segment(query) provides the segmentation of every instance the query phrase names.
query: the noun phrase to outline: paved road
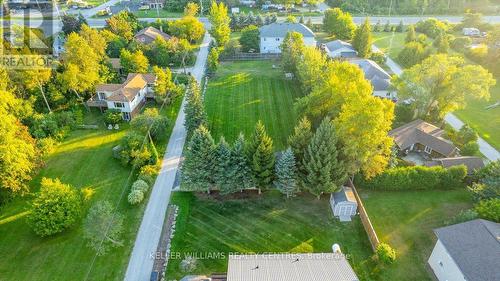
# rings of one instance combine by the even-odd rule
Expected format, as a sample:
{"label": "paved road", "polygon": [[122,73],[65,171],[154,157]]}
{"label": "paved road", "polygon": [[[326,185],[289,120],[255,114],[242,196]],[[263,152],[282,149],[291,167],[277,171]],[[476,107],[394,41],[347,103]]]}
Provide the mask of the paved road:
{"label": "paved road", "polygon": [[[163,158],[161,169],[155,183],[142,220],[129,262],[124,280],[129,281],[145,281],[150,279],[154,261],[154,256],[161,235],[161,231],[175,178],[178,168],[186,137],[186,131],[184,125],[185,115],[184,111],[185,99],[184,99],[169,141],[166,152]],[[200,82],[203,76],[208,54],[208,46],[211,39],[207,32],[198,53],[195,66],[190,70],[194,77]]]}
{"label": "paved road", "polygon": [[[500,159],[500,153],[493,147],[483,139],[479,137],[478,142],[480,152],[485,156],[488,160],[493,161]],[[450,113],[445,116],[445,121],[455,129],[459,130],[464,124],[460,119],[453,114]],[[389,68],[393,71],[393,73],[399,76],[404,71],[395,61],[388,57],[386,63]],[[371,47],[375,51],[380,51],[380,49],[375,46]]]}

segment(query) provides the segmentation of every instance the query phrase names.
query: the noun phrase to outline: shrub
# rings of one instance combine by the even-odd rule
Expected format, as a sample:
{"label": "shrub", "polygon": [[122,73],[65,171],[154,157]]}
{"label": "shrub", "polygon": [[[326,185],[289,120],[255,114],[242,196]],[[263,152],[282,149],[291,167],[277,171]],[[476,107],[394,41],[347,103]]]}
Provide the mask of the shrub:
{"label": "shrub", "polygon": [[31,205],[31,212],[28,217],[28,222],[35,233],[43,237],[59,233],[71,226],[78,220],[82,212],[82,199],[79,191],[66,184],[62,183],[57,179],[42,178],[40,191],[36,196]]}
{"label": "shrub", "polygon": [[405,45],[404,49],[400,52],[398,56],[398,60],[402,65],[406,67],[410,67],[421,62],[432,54],[432,50],[430,48],[419,42],[410,42]]}
{"label": "shrub", "polygon": [[434,18],[430,18],[423,21],[418,22],[415,27],[416,31],[422,33],[423,33],[432,38],[436,38],[439,34],[447,32],[449,28],[448,24],[445,23]]}
{"label": "shrub", "polygon": [[54,151],[56,144],[57,146],[57,141],[50,137],[45,137],[47,138],[38,139],[37,142],[37,146],[42,155],[47,155]]}
{"label": "shrub", "polygon": [[358,181],[361,186],[368,188],[387,190],[423,190],[446,189],[451,189],[463,186],[463,181],[467,174],[466,167],[462,165],[463,166],[455,166],[448,169],[438,166],[434,167],[414,166],[392,168],[385,171],[381,174],[369,180],[365,180],[360,177]]}
{"label": "shrub", "polygon": [[74,118],[74,113],[67,111],[69,112],[62,112],[50,114],[40,115],[34,115],[31,121],[30,131],[33,136],[38,139],[43,138],[52,137],[57,140],[61,140],[66,136],[68,132],[76,126],[76,122]]}
{"label": "shrub", "polygon": [[474,202],[478,202],[482,200],[486,200],[496,198],[500,198],[500,185],[498,184],[473,183],[473,185],[468,187],[469,192],[471,192]]}
{"label": "shrub", "polygon": [[157,165],[146,165],[142,167],[141,167],[140,171],[140,175],[147,175],[153,177],[157,175],[159,170],[159,166]]}
{"label": "shrub", "polygon": [[452,218],[452,219],[445,221],[444,225],[451,225],[461,223],[472,220],[477,218],[478,216],[477,212],[472,209],[466,209],[468,210],[463,210],[457,215]]}
{"label": "shrub", "polygon": [[467,56],[472,60],[478,63],[484,63],[486,58],[488,54],[488,47],[485,45],[481,45],[474,48],[469,49],[467,53]]}
{"label": "shrub", "polygon": [[385,243],[380,243],[377,247],[376,251],[378,259],[383,263],[385,264],[389,264],[393,263],[396,259],[396,251],[389,245]]}
{"label": "shrub", "polygon": [[378,64],[385,64],[386,62],[386,57],[383,53],[379,52],[374,52],[370,54],[370,59],[374,61]]}
{"label": "shrub", "polygon": [[145,182],[150,186],[152,186],[153,185],[155,180],[154,179],[153,177],[149,175],[142,174],[138,176],[138,180],[141,180]]}
{"label": "shrub", "polygon": [[246,27],[242,30],[242,34],[239,40],[240,45],[243,52],[249,52],[251,49],[255,52],[259,52],[260,49],[259,44],[260,41],[259,36],[259,29],[255,26],[251,25],[251,26]]}
{"label": "shrub", "polygon": [[495,199],[483,200],[479,203],[479,204],[475,206],[475,210],[481,218],[499,223],[500,223],[500,198],[493,198]]}
{"label": "shrub", "polygon": [[129,193],[128,198],[128,202],[132,205],[136,205],[142,202],[144,198],[144,193],[140,190],[133,190]]}
{"label": "shrub", "polygon": [[132,185],[132,191],[137,190],[142,191],[140,192],[146,193],[148,191],[149,187],[148,183],[146,181],[138,179]]}
{"label": "shrub", "polygon": [[479,146],[476,141],[471,141],[462,146],[460,151],[461,155],[466,156],[473,156],[477,154],[479,150]]}
{"label": "shrub", "polygon": [[456,51],[458,52],[465,53],[472,43],[472,40],[468,37],[458,37],[451,41],[451,42],[450,46]]}
{"label": "shrub", "polygon": [[118,109],[108,109],[104,114],[105,123],[108,124],[117,124],[121,122],[122,120],[122,114],[120,110]]}

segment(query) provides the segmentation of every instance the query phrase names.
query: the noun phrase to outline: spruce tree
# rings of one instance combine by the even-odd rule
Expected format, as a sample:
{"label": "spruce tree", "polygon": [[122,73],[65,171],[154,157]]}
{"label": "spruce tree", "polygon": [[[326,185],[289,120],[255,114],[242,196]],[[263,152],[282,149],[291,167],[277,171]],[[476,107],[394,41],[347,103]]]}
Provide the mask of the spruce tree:
{"label": "spruce tree", "polygon": [[433,43],[433,45],[437,50],[438,53],[442,53],[447,54],[449,50],[449,42],[447,36],[444,32],[441,32],[437,37]]}
{"label": "spruce tree", "polygon": [[184,126],[185,126],[189,136],[191,136],[194,130],[195,130],[201,125],[206,125],[207,121],[207,118],[199,86],[194,78],[190,80],[189,89],[187,93],[185,111],[185,119]]}
{"label": "spruce tree", "polygon": [[215,184],[219,189],[221,194],[226,194],[234,192],[235,190],[232,183],[232,176],[230,172],[231,164],[231,149],[228,144],[222,136],[216,148],[214,166],[215,164]]}
{"label": "spruce tree", "polygon": [[311,140],[313,136],[311,129],[311,124],[307,117],[303,117],[294,129],[294,133],[288,138],[288,143],[294,155],[296,161],[297,175],[297,182],[299,187],[303,189],[303,179],[305,178],[306,174],[305,166],[303,165],[304,155]]}
{"label": "spruce tree", "polygon": [[333,124],[329,118],[325,118],[320,125],[313,137],[306,151],[303,161],[307,174],[304,180],[305,188],[319,199],[320,194],[337,191],[347,178],[346,171],[342,161],[339,158],[339,152],[337,148],[337,136]]}
{"label": "spruce tree", "polygon": [[356,29],[353,38],[352,42],[352,46],[358,51],[358,55],[361,57],[365,58],[369,56],[373,42],[371,32],[371,26],[369,22],[368,18],[366,18],[364,23]]}
{"label": "spruce tree", "polygon": [[414,25],[410,25],[408,28],[407,33],[405,38],[405,42],[407,43],[417,41],[417,38],[415,29]]}
{"label": "spruce tree", "polygon": [[387,21],[384,27],[384,32],[391,32],[392,30],[392,26],[391,26],[389,21]]}
{"label": "spruce tree", "polygon": [[399,24],[396,28],[396,32],[404,32],[404,24],[402,20],[401,20]]}
{"label": "spruce tree", "polygon": [[214,176],[215,172],[214,170],[215,146],[214,141],[207,128],[202,125],[194,131],[185,152],[185,159],[182,166],[182,173],[183,189],[191,191],[209,191],[214,182]]}
{"label": "spruce tree", "polygon": [[296,182],[296,167],[295,158],[292,151],[290,147],[281,155],[277,162],[275,169],[276,179],[274,183],[275,186],[279,191],[287,196],[287,198],[292,197],[298,190]]}
{"label": "spruce tree", "polygon": [[245,153],[245,140],[243,134],[240,133],[239,137],[236,140],[233,145],[231,153],[231,161],[230,176],[231,174],[233,188],[241,191],[244,189],[250,188],[254,186],[252,175],[252,171],[247,157]]}
{"label": "spruce tree", "polygon": [[271,138],[267,134],[264,126],[260,120],[257,124],[247,149],[247,156],[250,161],[251,166],[255,183],[260,192],[261,188],[267,188],[271,184],[273,177],[273,171],[275,159],[273,152],[273,143]]}

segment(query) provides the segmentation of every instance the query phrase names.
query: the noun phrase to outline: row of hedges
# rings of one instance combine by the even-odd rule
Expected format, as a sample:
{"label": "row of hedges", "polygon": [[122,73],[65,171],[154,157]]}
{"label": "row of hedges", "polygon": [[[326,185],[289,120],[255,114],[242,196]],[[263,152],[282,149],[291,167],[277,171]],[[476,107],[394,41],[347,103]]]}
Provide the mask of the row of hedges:
{"label": "row of hedges", "polygon": [[450,189],[462,187],[464,186],[464,180],[467,174],[467,170],[465,166],[455,166],[447,169],[440,166],[432,167],[417,166],[401,167],[392,168],[387,170],[381,174],[369,180],[359,178],[357,184],[362,187],[383,190],[422,190],[445,189]]}

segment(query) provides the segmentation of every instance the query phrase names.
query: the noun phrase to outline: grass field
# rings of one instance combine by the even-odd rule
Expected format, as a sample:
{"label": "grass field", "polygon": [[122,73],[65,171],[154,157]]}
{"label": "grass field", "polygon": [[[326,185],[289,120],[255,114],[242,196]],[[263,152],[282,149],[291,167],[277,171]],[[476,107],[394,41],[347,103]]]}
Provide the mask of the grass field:
{"label": "grass field", "polygon": [[149,10],[142,10],[134,12],[135,15],[139,18],[180,18],[184,15],[183,14],[182,12],[176,12],[168,11],[163,9],[159,9],[158,11],[155,9],[151,9]]}
{"label": "grass field", "polygon": [[464,190],[431,191],[390,192],[359,190],[373,225],[381,241],[387,242],[396,249],[398,257],[396,262],[380,272],[381,280],[396,280],[417,281],[432,280],[430,275],[426,268],[427,260],[434,246],[436,239],[431,229],[443,226],[444,221],[448,220],[454,216],[461,210],[471,208],[471,201],[468,193]]}
{"label": "grass field", "polygon": [[211,253],[224,253],[216,258],[198,259],[195,274],[207,274],[227,271],[227,253],[238,253],[289,252],[299,253],[316,252],[331,252],[331,246],[335,243],[339,244],[343,252],[349,256],[351,264],[361,280],[371,280],[370,276],[372,265],[371,254],[371,247],[358,217],[350,223],[341,223],[334,219],[327,196],[317,201],[313,196],[303,195],[287,200],[282,195],[275,192],[267,192],[262,195],[248,194],[239,199],[220,200],[209,198],[205,195],[196,196],[191,193],[183,192],[174,192],[171,202],[181,207],[176,226],[176,233],[172,243],[172,254],[180,253],[181,259],[170,259],[167,276],[171,279],[179,279],[188,274],[181,271],[179,266],[182,259],[187,255],[207,256]]}
{"label": "grass field", "polygon": [[295,114],[293,108],[294,99],[301,95],[299,86],[295,81],[285,80],[283,72],[280,68],[274,70],[271,65],[279,63],[274,61],[247,61],[243,62],[225,62],[220,65],[215,77],[211,78],[208,85],[205,100],[206,110],[209,118],[210,128],[213,136],[217,139],[222,135],[229,141],[234,140],[241,131],[247,136],[251,134],[258,120],[262,120],[266,127],[268,134],[273,138],[276,149],[283,149],[286,145],[286,139],[292,131],[295,124]]}
{"label": "grass field", "polygon": [[[94,192],[90,205],[99,200],[109,200],[113,205],[118,204],[118,211],[124,215],[123,247],[117,248],[104,256],[96,258],[93,264],[94,252],[86,246],[86,242],[83,238],[80,224],[58,235],[46,238],[40,238],[31,231],[25,220],[30,195],[10,201],[0,209],[0,251],[2,255],[0,262],[0,280],[122,280],[146,202],[136,207],[131,207],[121,195],[124,190],[126,195],[129,187],[128,178],[131,172],[130,167],[125,167],[112,157],[112,147],[118,143],[127,130],[112,131],[101,129],[97,130],[79,130],[71,133],[46,160],[45,166],[31,183],[32,188],[35,192],[42,177],[60,178],[62,182],[70,184],[77,188],[91,188]],[[181,97],[162,112],[171,119],[168,130],[170,135],[180,105]],[[168,138],[168,134],[159,142],[158,149],[160,153],[164,152]]]}
{"label": "grass field", "polygon": [[394,59],[397,57],[403,48],[405,43],[404,41],[407,33],[389,32],[372,32],[374,42],[372,43],[379,48],[388,56]]}

